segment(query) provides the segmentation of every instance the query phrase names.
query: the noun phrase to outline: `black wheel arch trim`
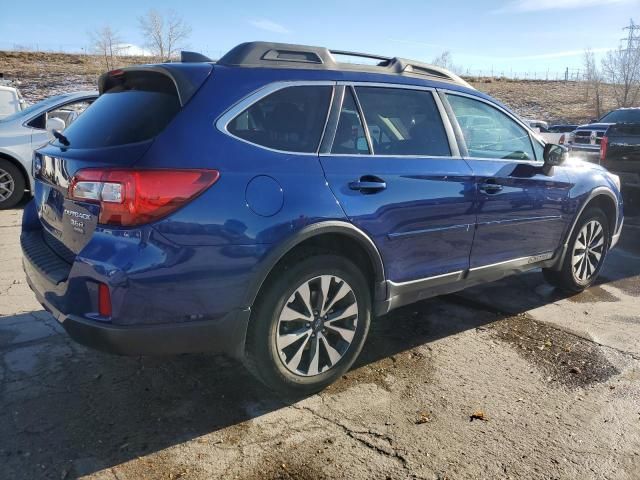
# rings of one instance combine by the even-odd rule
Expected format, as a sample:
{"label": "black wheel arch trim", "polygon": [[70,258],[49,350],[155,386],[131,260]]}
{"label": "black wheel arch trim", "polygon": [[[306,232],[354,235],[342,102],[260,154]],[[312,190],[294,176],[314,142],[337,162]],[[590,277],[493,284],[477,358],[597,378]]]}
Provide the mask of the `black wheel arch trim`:
{"label": "black wheel arch trim", "polygon": [[283,242],[271,250],[261,262],[258,270],[249,285],[245,297],[245,305],[250,308],[254,303],[268,275],[283,257],[293,249],[305,241],[324,234],[341,234],[352,238],[358,242],[366,251],[373,267],[375,278],[375,287],[372,293],[374,304],[379,304],[385,301],[387,294],[384,264],[380,253],[372,239],[364,232],[349,222],[332,220],[330,221],[323,221],[305,226],[296,232]]}
{"label": "black wheel arch trim", "polygon": [[613,223],[614,227],[610,233],[609,243],[616,233],[614,228],[618,225],[618,221],[620,217],[620,210],[618,198],[610,188],[602,186],[593,189],[582,204],[572,223],[570,228],[568,230],[561,248],[560,254],[552,270],[560,270],[564,262],[567,253],[569,249],[569,242],[579,220],[584,212],[594,199],[599,196],[607,196],[613,202],[616,214],[615,218]]}

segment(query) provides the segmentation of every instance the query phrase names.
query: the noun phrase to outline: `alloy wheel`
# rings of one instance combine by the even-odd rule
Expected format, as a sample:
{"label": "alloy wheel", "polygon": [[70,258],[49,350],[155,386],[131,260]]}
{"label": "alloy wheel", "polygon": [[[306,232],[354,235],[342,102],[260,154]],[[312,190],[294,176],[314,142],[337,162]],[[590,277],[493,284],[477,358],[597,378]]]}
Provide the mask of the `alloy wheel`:
{"label": "alloy wheel", "polygon": [[0,202],[6,200],[11,197],[14,191],[15,187],[15,183],[13,177],[7,171],[0,168]]}
{"label": "alloy wheel", "polygon": [[302,376],[313,376],[324,372],[335,366],[342,358],[354,340],[358,321],[358,304],[353,289],[346,281],[335,275],[322,275],[306,281],[296,289],[287,301],[280,314],[276,332],[276,345],[279,356],[285,367],[294,374]]}
{"label": "alloy wheel", "polygon": [[587,283],[595,274],[603,259],[605,244],[604,228],[598,220],[591,220],[584,225],[576,238],[573,250],[572,261],[572,268],[573,274],[576,280],[583,284]]}

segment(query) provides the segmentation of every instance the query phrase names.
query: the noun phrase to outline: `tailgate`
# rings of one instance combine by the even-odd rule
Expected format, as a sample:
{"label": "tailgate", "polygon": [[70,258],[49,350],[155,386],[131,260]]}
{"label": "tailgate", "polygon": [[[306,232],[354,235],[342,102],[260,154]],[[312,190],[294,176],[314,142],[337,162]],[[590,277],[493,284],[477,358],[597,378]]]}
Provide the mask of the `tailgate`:
{"label": "tailgate", "polygon": [[625,172],[633,174],[640,174],[640,124],[618,124],[611,127],[607,132],[608,142],[606,157],[602,165],[614,172]]}
{"label": "tailgate", "polygon": [[44,229],[45,240],[58,255],[67,261],[71,261],[89,241],[97,225],[100,212],[100,204],[89,201],[70,200],[68,189],[78,171],[94,168],[131,168],[141,159],[156,138],[177,115],[212,71],[210,63],[186,66],[143,66],[109,72],[100,78],[100,97],[53,142],[37,151],[34,158],[35,200],[40,221]]}

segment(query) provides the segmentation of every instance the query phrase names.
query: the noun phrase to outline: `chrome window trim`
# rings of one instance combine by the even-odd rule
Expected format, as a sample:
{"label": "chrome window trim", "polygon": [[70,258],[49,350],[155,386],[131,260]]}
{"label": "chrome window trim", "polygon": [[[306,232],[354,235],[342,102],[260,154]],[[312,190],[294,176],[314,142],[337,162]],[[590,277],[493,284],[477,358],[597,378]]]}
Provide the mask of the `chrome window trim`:
{"label": "chrome window trim", "polygon": [[336,85],[334,88],[334,92],[331,106],[327,118],[327,122],[323,136],[321,140],[319,151],[319,155],[330,152],[332,146],[336,136],[338,123],[339,123],[340,115],[345,94],[345,86]]}
{"label": "chrome window trim", "polygon": [[309,86],[326,86],[335,87],[337,82],[322,80],[317,81],[311,80],[298,80],[294,81],[279,81],[268,84],[252,92],[231,106],[214,121],[214,125],[220,132],[244,143],[272,152],[294,155],[313,156],[318,156],[320,148],[327,124],[328,119],[335,93],[335,88],[332,88],[331,96],[326,114],[323,130],[316,148],[315,152],[301,152],[282,150],[272,148],[243,139],[235,135],[228,131],[228,126],[230,122],[247,109],[270,94],[288,87]]}
{"label": "chrome window trim", "polygon": [[[438,92],[442,92],[446,95],[455,95],[465,97],[487,104],[487,105],[496,109],[510,118],[527,132],[531,143],[531,147],[535,157],[535,149],[532,141],[537,140],[532,129],[516,116],[512,113],[495,103],[482,97],[454,90],[443,88],[438,88]],[[544,164],[544,160],[528,160],[504,159],[485,157],[475,157],[466,155],[465,159],[473,160],[496,161],[514,163],[525,163],[540,166]],[[453,118],[449,121],[455,121],[459,129],[459,125],[452,109]],[[467,150],[465,141],[465,150]]]}
{"label": "chrome window trim", "polygon": [[[373,146],[373,144],[367,122],[360,101],[358,97],[354,85],[345,85],[345,96],[347,88],[350,91],[355,102],[363,127],[367,141],[369,150],[369,154],[361,154],[367,156],[375,156],[375,152]],[[330,151],[334,148],[332,143]],[[344,96],[343,101],[344,103]]]}

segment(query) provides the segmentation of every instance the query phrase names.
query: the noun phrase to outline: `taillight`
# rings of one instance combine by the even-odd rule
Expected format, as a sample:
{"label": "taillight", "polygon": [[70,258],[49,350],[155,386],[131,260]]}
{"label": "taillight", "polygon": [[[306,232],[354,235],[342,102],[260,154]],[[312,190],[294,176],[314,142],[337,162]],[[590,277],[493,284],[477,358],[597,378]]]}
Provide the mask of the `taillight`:
{"label": "taillight", "polygon": [[605,162],[607,154],[608,146],[608,138],[607,136],[603,136],[601,140],[600,149],[600,163],[602,164]]}
{"label": "taillight", "polygon": [[565,143],[565,136],[566,135],[562,134],[559,139],[559,144],[562,145]]}
{"label": "taillight", "polygon": [[193,199],[218,180],[220,173],[216,170],[159,170],[91,168],[77,171],[69,186],[69,198],[80,201],[100,204],[100,211],[98,223],[122,226],[136,226],[157,220],[173,212]]}
{"label": "taillight", "polygon": [[111,317],[112,311],[110,292],[108,286],[100,282],[98,290],[98,304],[99,312],[100,316],[105,317]]}

